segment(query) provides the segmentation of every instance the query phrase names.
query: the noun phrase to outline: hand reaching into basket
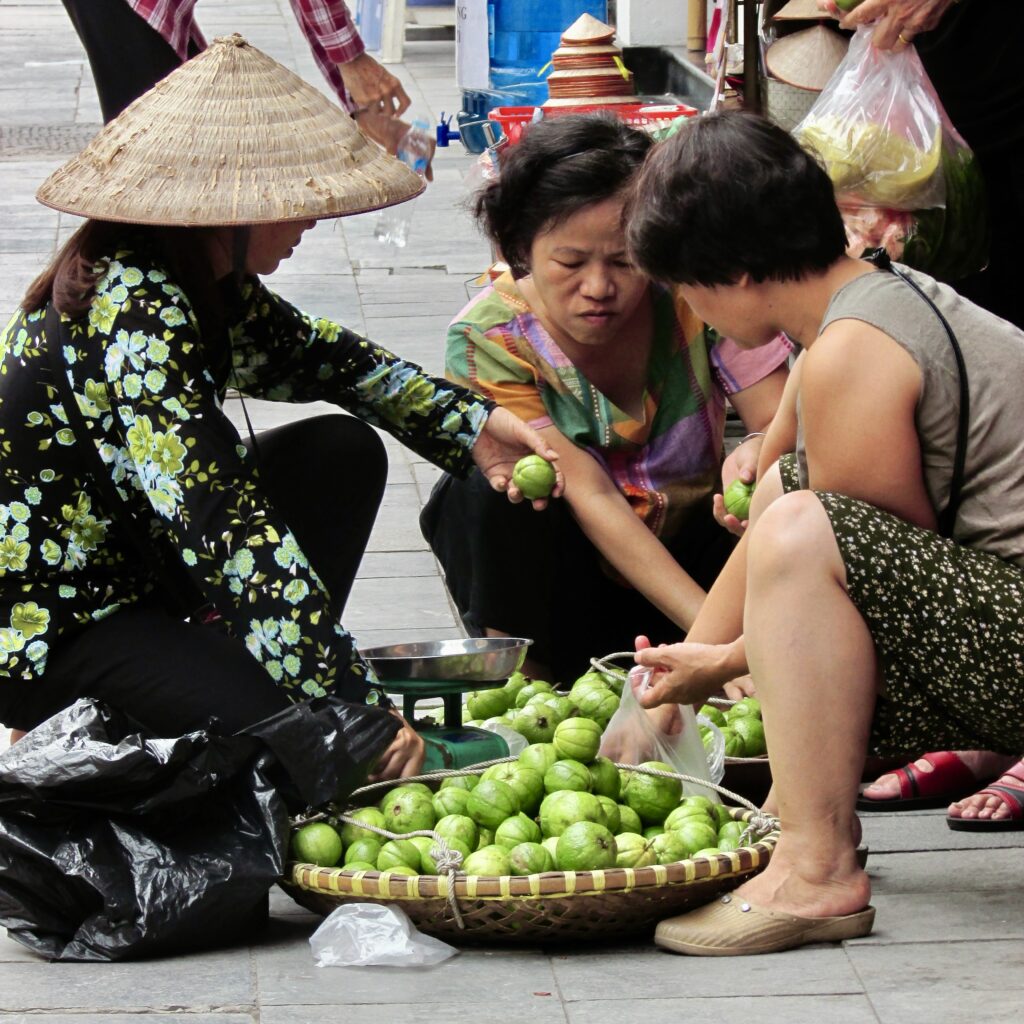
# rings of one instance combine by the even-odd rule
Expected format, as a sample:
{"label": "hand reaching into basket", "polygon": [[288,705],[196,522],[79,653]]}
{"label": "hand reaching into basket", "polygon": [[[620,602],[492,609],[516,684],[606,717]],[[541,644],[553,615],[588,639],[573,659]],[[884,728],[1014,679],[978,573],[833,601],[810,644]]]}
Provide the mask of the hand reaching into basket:
{"label": "hand reaching into basket", "polygon": [[731,644],[716,645],[687,642],[653,647],[646,636],[637,636],[635,662],[654,670],[643,687],[636,690],[637,701],[646,708],[654,708],[667,704],[702,704],[711,696],[719,692],[725,684],[745,674],[747,670],[743,637]]}

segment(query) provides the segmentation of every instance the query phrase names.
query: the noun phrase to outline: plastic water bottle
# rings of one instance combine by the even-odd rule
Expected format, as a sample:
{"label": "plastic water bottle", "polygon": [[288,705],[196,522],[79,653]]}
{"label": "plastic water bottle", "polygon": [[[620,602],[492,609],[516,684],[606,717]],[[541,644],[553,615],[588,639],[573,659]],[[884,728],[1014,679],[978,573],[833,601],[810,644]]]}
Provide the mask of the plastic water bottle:
{"label": "plastic water bottle", "polygon": [[[429,164],[432,147],[432,138],[430,125],[422,119],[416,119],[400,141],[397,148],[396,156],[422,177],[425,173]],[[413,200],[381,210],[374,228],[374,236],[383,244],[403,248],[407,243],[412,213]]]}

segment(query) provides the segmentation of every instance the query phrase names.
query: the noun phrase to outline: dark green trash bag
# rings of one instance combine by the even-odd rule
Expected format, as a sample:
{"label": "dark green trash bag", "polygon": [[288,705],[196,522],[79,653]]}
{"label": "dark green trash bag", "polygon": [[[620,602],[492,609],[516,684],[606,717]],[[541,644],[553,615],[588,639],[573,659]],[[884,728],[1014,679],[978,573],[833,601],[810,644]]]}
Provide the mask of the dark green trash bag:
{"label": "dark green trash bag", "polygon": [[37,727],[0,757],[0,922],[14,939],[52,961],[109,961],[189,951],[246,938],[265,917],[269,890],[282,874],[287,854],[289,812],[345,797],[360,785],[401,726],[396,718],[379,709],[328,698],[295,705],[236,735],[221,735],[214,720],[205,728],[174,739],[155,738],[126,716],[92,700],[82,700]]}

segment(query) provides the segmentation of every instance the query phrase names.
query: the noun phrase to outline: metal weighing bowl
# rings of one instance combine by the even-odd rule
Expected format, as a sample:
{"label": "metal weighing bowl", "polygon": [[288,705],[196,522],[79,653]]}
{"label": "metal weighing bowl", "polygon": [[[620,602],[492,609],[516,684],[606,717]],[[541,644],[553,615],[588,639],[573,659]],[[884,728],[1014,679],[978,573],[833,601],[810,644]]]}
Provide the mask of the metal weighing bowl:
{"label": "metal weighing bowl", "polygon": [[419,642],[381,646],[362,650],[361,654],[382,680],[434,681],[503,682],[522,665],[532,640],[521,638],[468,638],[461,639]]}

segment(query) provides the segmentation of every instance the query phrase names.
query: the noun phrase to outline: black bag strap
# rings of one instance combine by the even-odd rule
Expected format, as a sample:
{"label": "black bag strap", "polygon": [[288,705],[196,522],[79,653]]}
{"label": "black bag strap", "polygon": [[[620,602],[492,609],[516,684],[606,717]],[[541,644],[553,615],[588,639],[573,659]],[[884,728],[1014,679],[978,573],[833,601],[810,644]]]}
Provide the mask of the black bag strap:
{"label": "black bag strap", "polygon": [[183,616],[191,615],[204,604],[202,594],[182,568],[177,574],[157,556],[149,530],[119,493],[108,468],[101,458],[69,382],[62,354],[63,347],[71,341],[66,325],[51,302],[47,307],[45,321],[46,343],[54,384],[74,435],[79,443],[92,478],[100,490],[106,509],[118,524],[143,562],[161,585],[163,597]]}
{"label": "black bag strap", "polygon": [[961,348],[952,327],[933,301],[910,276],[893,264],[886,250],[879,248],[865,254],[864,258],[880,269],[891,272],[905,282],[920,296],[936,315],[950,342],[958,370],[960,401],[957,431],[957,440],[948,503],[938,516],[938,532],[944,537],[951,538],[960,503],[965,471],[970,409],[967,371]]}

